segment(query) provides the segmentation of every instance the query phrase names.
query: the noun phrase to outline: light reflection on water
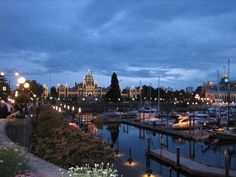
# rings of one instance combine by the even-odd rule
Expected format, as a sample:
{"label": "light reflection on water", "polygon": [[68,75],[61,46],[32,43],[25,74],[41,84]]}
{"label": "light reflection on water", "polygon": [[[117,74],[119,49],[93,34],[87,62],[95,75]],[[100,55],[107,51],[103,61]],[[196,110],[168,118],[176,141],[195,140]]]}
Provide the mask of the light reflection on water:
{"label": "light reflection on water", "polygon": [[[147,138],[150,138],[151,145],[151,149],[160,148],[161,141],[164,148],[172,152],[176,152],[177,145],[178,147],[179,145],[181,154],[186,157],[190,157],[198,161],[201,161],[207,164],[214,166],[220,167],[224,168],[224,151],[225,145],[209,146],[201,142],[194,142],[172,137],[167,135],[162,135],[158,133],[138,128],[124,124],[105,124],[98,126],[93,126],[92,132],[98,136],[102,136],[105,141],[113,144],[114,149],[118,148],[117,147],[117,142],[119,142],[119,151],[126,154],[127,158],[129,153],[129,147],[132,151],[132,159],[138,164],[134,167],[140,171],[145,172],[146,168],[146,158],[145,154],[147,147]],[[170,172],[168,167],[157,162],[151,159],[150,167],[154,173],[158,174],[162,174],[164,176],[168,176]],[[231,156],[231,168],[236,169],[236,156]],[[230,149],[236,149],[236,144],[232,145],[226,146]],[[176,173],[172,171],[172,176],[176,176]]]}

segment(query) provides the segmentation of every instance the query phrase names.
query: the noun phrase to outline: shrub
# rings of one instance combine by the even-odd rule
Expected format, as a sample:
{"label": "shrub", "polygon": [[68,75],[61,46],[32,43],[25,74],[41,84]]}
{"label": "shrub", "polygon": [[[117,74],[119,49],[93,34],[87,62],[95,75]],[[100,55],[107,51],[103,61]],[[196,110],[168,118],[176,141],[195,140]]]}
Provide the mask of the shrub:
{"label": "shrub", "polygon": [[0,176],[3,177],[13,177],[17,174],[27,172],[25,171],[29,170],[29,157],[23,150],[16,148],[12,145],[11,144],[6,147],[0,146]]}
{"label": "shrub", "polygon": [[105,163],[109,163],[113,162],[114,158],[114,152],[107,144],[103,143],[101,139],[95,137],[89,133],[86,133],[77,129],[72,128],[68,126],[68,122],[63,121],[63,116],[49,107],[40,112],[39,117],[37,128],[36,137],[36,143],[33,148],[34,148],[33,153],[42,158],[64,168],[68,168],[77,165],[82,166],[85,164],[94,165],[95,163],[99,163],[103,162]]}

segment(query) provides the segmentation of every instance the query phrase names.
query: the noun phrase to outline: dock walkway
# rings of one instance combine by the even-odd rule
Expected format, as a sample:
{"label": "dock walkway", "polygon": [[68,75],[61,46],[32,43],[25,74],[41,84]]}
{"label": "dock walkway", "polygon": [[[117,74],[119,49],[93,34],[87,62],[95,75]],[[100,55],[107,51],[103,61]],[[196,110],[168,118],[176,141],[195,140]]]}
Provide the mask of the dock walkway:
{"label": "dock walkway", "polygon": [[166,134],[177,137],[182,138],[189,140],[195,140],[194,134],[190,133],[186,133],[182,131],[172,129],[172,128],[163,127],[159,126],[155,126],[147,124],[145,124],[141,122],[137,122],[125,120],[121,120],[117,121],[119,122],[131,125],[136,127],[143,128],[149,130],[158,132]]}
{"label": "dock walkway", "polygon": [[[173,153],[164,149],[158,149],[154,150],[151,150],[150,153],[151,158],[154,158],[169,165],[170,166],[175,169],[179,169],[181,171],[190,175],[190,176],[207,177],[224,177],[225,175],[225,169],[223,168],[219,168],[211,166],[209,166],[203,163],[181,156],[180,157],[180,163],[178,167],[177,164],[177,158],[176,153]],[[229,171],[230,177],[236,177],[236,170],[231,170]]]}

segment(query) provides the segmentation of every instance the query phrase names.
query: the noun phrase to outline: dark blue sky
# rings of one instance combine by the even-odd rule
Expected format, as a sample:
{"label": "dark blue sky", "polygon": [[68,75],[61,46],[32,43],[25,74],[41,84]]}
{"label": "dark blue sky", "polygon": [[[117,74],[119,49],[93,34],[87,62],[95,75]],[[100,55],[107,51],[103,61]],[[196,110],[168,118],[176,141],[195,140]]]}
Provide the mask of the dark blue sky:
{"label": "dark blue sky", "polygon": [[235,79],[236,57],[236,0],[119,0],[39,0],[0,0],[0,71],[19,70],[26,78],[35,79],[39,82],[49,84],[49,73],[52,72],[52,85],[58,83],[73,85],[75,81],[80,83],[89,67],[100,86],[109,86],[112,72],[116,72],[123,88],[127,86],[138,86],[140,81],[145,84],[157,86],[157,75],[161,76],[161,85],[171,87],[176,89],[199,85],[208,80],[216,80],[216,71],[224,72],[223,66],[227,66],[228,57],[231,61],[231,76]]}

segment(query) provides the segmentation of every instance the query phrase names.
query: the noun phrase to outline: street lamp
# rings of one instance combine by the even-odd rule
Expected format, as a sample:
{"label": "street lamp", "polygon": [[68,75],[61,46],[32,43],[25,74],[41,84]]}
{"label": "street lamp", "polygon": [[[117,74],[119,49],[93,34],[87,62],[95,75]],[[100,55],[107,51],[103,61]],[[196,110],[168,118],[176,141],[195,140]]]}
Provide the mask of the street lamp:
{"label": "street lamp", "polygon": [[21,84],[25,83],[26,79],[24,77],[20,77],[18,80],[18,83]]}
{"label": "street lamp", "polygon": [[0,72],[0,75],[3,76],[7,76],[8,78],[8,84],[11,89],[11,78],[12,76],[19,77],[19,72],[12,70],[10,70],[5,73],[6,72]]}
{"label": "street lamp", "polygon": [[25,84],[24,82],[24,88],[27,89],[28,89],[30,85],[28,85],[30,84],[26,82]]}

